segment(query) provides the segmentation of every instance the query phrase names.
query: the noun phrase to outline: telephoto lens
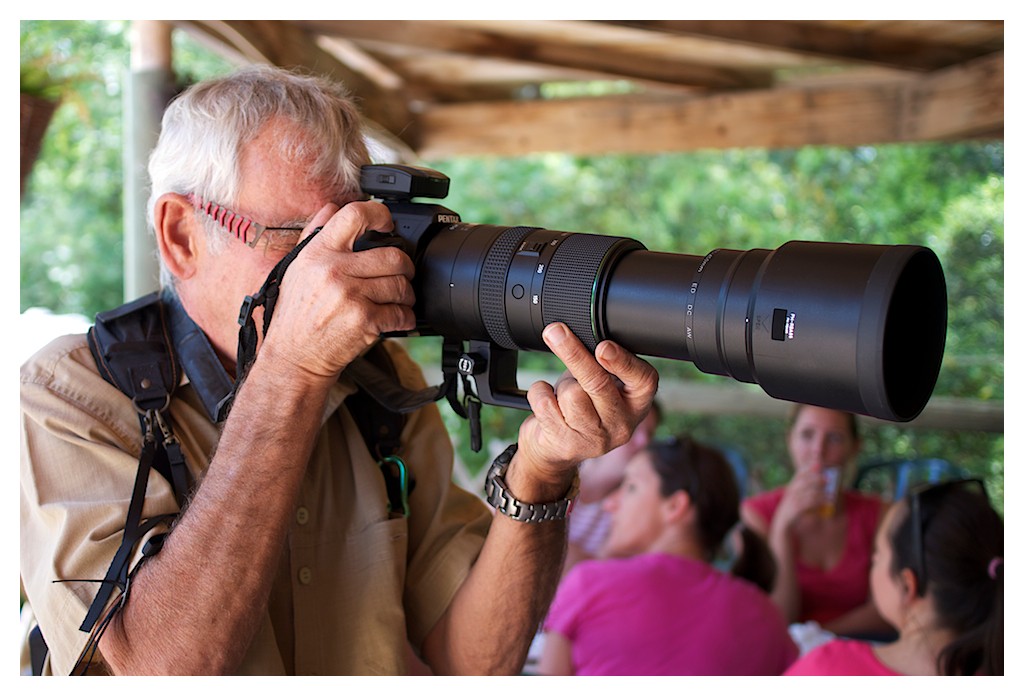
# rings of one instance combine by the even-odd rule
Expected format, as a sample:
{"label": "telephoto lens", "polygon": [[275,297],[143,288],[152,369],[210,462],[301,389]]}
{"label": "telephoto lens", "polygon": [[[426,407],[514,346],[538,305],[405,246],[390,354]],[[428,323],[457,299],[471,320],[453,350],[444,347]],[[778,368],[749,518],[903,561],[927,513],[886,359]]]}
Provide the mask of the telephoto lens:
{"label": "telephoto lens", "polygon": [[945,344],[946,296],[944,276],[936,255],[925,247],[790,241],[774,250],[715,250],[704,256],[653,252],[629,238],[503,226],[450,224],[433,236],[418,266],[420,312],[428,328],[445,336],[490,341],[509,350],[547,350],[540,335],[550,322],[564,321],[589,348],[608,338],[637,354],[692,361],[699,370],[757,384],[772,397],[866,414],[891,421],[913,420],[926,405],[937,379]]}
{"label": "telephoto lens", "polygon": [[[396,238],[415,263],[417,333],[476,343],[485,356],[468,362],[501,375],[485,374],[482,401],[529,408],[515,384],[515,356],[519,350],[547,351],[541,333],[548,323],[564,322],[591,350],[608,338],[636,354],[690,361],[701,371],[757,384],[772,397],[904,422],[916,418],[927,404],[936,383],[944,352],[947,317],[946,283],[939,260],[929,248],[912,245],[878,245],[791,241],[775,249],[713,250],[703,256],[649,251],[640,241],[624,237],[555,231],[538,227],[468,224],[452,211],[432,203],[412,202],[412,197],[445,198],[449,181],[441,172],[402,165],[366,165],[362,174],[363,191],[381,197],[393,214]],[[517,393],[513,399],[500,397],[508,382]]]}

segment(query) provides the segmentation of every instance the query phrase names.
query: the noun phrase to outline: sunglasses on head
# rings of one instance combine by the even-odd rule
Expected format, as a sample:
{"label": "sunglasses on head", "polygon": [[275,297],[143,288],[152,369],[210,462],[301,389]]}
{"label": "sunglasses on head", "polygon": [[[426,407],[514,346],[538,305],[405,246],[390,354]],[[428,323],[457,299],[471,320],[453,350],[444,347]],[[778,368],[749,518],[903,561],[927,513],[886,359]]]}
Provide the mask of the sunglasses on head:
{"label": "sunglasses on head", "polygon": [[911,523],[913,567],[917,580],[917,595],[924,597],[927,580],[924,540],[927,524],[930,520],[924,518],[922,511],[922,501],[936,501],[949,492],[962,489],[984,496],[987,502],[988,497],[982,480],[975,478],[956,479],[920,485],[911,490],[907,495]]}
{"label": "sunglasses on head", "polygon": [[676,490],[683,490],[691,496],[696,496],[699,489],[699,484],[694,463],[697,455],[697,446],[695,441],[687,436],[672,435],[652,440],[648,448],[655,456],[655,468],[664,481],[673,481],[681,487]]}

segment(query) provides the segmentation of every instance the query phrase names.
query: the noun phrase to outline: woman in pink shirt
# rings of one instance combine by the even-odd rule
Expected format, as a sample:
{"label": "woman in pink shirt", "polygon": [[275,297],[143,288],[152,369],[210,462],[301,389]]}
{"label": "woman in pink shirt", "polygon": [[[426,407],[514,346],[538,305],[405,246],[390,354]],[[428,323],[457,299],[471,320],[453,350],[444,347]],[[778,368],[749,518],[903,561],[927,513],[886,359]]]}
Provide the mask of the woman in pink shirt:
{"label": "woman in pink shirt", "polygon": [[744,500],[741,512],[744,522],[766,540],[778,562],[778,575],[772,596],[788,623],[815,621],[825,629],[839,635],[887,635],[893,630],[880,616],[869,593],[868,580],[873,540],[886,506],[881,498],[844,489],[843,482],[851,479],[860,445],[855,415],[809,405],[797,405],[787,435],[787,445],[795,474],[786,486]]}
{"label": "woman in pink shirt", "polygon": [[[710,563],[738,521],[739,494],[731,467],[719,452],[688,439],[673,439],[654,442],[630,459],[622,485],[606,502],[613,523],[603,551],[607,558],[580,562],[560,585],[546,621],[544,647],[539,664],[541,675],[779,675],[799,654],[775,605],[758,585],[717,569]],[[770,588],[775,567],[768,549],[756,536],[744,529],[742,554],[736,565],[746,568],[746,576]]]}
{"label": "woman in pink shirt", "polygon": [[879,610],[898,630],[898,640],[877,646],[857,640],[836,639],[810,651],[787,670],[786,675],[1003,675],[1003,521],[989,504],[979,481],[951,481],[916,490],[889,511],[878,534],[871,572],[871,587]]}

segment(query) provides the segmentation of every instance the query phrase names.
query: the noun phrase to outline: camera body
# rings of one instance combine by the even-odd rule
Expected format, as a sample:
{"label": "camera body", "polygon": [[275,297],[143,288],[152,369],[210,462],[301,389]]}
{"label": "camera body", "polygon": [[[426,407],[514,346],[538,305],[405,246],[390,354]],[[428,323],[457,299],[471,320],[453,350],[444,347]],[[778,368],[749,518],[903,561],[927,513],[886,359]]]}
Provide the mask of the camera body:
{"label": "camera body", "polygon": [[636,354],[691,361],[701,371],[759,384],[772,397],[901,421],[915,419],[930,398],[941,364],[946,332],[946,290],[941,265],[932,250],[914,245],[874,245],[792,241],[774,250],[715,249],[702,256],[654,252],[631,238],[549,230],[537,227],[469,224],[453,211],[435,203],[417,202],[413,198],[443,199],[448,193],[448,177],[433,170],[401,165],[367,165],[362,168],[362,190],[382,200],[393,216],[395,233],[368,235],[356,248],[387,244],[401,247],[415,262],[417,333],[470,344],[458,359],[461,374],[474,376],[482,402],[529,409],[524,392],[515,384],[518,350],[548,350],[540,335],[547,324],[561,320],[592,350],[607,338]]}

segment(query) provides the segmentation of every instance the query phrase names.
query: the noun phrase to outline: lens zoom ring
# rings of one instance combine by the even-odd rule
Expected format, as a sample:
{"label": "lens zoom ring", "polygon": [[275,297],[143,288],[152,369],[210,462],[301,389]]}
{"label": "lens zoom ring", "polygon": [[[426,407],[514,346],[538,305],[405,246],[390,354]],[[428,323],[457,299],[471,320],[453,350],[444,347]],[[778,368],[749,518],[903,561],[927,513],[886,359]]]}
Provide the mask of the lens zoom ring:
{"label": "lens zoom ring", "polygon": [[480,279],[479,301],[482,320],[492,341],[507,349],[519,349],[511,337],[505,312],[505,290],[506,280],[513,256],[523,240],[530,233],[538,227],[512,227],[504,231],[489,249],[484,261]]}
{"label": "lens zoom ring", "polygon": [[551,259],[544,283],[542,314],[544,325],[558,321],[566,323],[572,331],[591,351],[595,350],[600,338],[596,336],[592,312],[594,284],[602,268],[609,249],[622,239],[618,237],[603,237],[599,235],[577,234],[565,238]]}

